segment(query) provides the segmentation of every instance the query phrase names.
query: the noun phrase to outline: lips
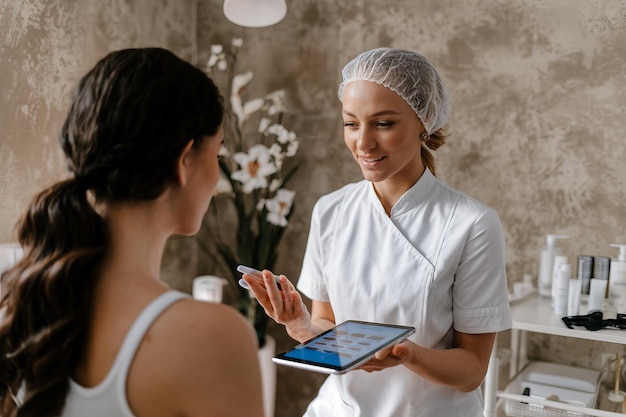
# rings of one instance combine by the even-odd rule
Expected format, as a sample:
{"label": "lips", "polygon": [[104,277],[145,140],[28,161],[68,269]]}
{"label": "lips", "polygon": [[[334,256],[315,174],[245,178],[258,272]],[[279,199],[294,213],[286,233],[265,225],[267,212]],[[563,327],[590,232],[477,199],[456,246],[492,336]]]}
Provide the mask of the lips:
{"label": "lips", "polygon": [[378,162],[384,159],[385,157],[386,156],[376,157],[366,157],[360,156],[361,160],[366,163],[373,163]]}

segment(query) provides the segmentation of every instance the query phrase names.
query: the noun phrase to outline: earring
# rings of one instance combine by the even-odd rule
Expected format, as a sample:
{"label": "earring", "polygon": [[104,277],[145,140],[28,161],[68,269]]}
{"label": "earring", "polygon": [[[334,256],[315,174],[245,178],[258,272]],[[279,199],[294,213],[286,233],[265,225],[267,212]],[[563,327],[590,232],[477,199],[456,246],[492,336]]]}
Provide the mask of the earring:
{"label": "earring", "polygon": [[419,136],[421,141],[426,141],[429,137],[428,133],[426,131],[422,131],[424,132],[421,132]]}

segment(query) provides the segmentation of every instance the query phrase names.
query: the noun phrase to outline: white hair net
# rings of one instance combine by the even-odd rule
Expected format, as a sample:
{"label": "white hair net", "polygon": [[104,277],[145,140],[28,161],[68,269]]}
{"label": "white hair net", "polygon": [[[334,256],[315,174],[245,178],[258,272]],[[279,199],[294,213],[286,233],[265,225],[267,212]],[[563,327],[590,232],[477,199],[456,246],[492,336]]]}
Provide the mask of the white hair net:
{"label": "white hair net", "polygon": [[432,64],[423,56],[415,52],[401,49],[383,48],[377,48],[360,54],[346,65],[342,71],[342,82],[339,87],[338,95],[341,102],[343,98],[343,93],[347,84],[353,81],[363,80],[377,83],[393,91],[406,101],[416,114],[429,134],[435,132],[445,124],[451,112],[451,102],[450,95]]}

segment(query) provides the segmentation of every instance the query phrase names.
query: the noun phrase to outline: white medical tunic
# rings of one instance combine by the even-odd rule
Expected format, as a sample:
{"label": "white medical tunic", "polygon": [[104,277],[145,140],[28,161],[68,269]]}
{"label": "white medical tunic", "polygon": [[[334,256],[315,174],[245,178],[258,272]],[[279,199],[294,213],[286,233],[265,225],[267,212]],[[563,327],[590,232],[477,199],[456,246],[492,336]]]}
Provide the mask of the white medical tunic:
{"label": "white medical tunic", "polygon": [[[445,349],[453,347],[453,330],[471,334],[498,332],[511,327],[506,281],[504,235],[499,217],[493,209],[446,185],[426,169],[419,181],[399,199],[388,216],[376,195],[371,182],[363,181],[348,185],[320,199],[314,207],[308,241],[298,286],[299,290],[313,300],[331,303],[337,323],[352,319],[415,326],[418,332],[409,338],[417,344],[430,348]],[[480,388],[468,393],[428,382],[402,365],[372,373],[358,370],[342,375],[329,375],[305,413],[307,417],[351,416],[392,417],[469,417],[482,416],[483,403]]]}

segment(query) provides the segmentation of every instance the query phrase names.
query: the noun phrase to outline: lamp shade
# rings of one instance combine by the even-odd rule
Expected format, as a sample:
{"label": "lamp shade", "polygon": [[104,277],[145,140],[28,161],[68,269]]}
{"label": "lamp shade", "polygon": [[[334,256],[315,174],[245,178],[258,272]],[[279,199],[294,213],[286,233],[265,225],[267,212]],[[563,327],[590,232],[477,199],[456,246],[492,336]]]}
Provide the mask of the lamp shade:
{"label": "lamp shade", "polygon": [[225,15],[227,19],[236,24],[245,27],[264,27],[272,25],[279,22],[285,17],[287,10],[286,0],[224,0],[223,9]]}

